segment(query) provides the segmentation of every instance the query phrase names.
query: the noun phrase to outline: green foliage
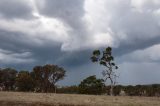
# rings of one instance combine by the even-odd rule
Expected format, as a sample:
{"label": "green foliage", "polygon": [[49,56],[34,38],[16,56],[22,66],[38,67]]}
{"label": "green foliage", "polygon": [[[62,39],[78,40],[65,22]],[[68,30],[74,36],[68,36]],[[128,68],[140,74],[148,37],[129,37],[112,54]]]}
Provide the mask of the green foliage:
{"label": "green foliage", "polygon": [[33,71],[32,76],[34,79],[36,83],[36,88],[38,88],[42,91],[40,92],[51,92],[55,91],[55,85],[58,81],[63,79],[65,76],[65,70],[63,68],[59,67],[56,65],[50,65],[48,64],[44,66],[37,66],[33,68]]}
{"label": "green foliage", "polygon": [[5,88],[2,90],[10,90],[27,91],[36,91],[38,90],[40,92],[54,92],[56,87],[56,85],[55,85],[58,81],[63,79],[65,76],[65,70],[63,68],[56,66],[58,65],[54,65],[46,64],[48,65],[41,66],[37,66],[32,69],[34,70],[30,72],[28,71],[20,71],[17,75],[17,71],[13,69],[9,68],[4,69],[0,69],[0,87],[1,87]]}
{"label": "green foliage", "polygon": [[120,85],[118,85],[114,87],[113,92],[113,93],[115,96],[120,95],[121,90],[123,90],[123,87]]}
{"label": "green foliage", "polygon": [[16,86],[17,86],[19,91],[33,91],[34,89],[34,85],[35,87],[34,81],[29,72],[27,71],[20,71],[18,74],[17,78],[16,79]]}
{"label": "green foliage", "polygon": [[91,76],[85,79],[80,83],[79,88],[79,93],[84,94],[102,94],[104,90],[103,87],[104,89],[104,80],[100,79],[97,79],[95,75],[93,76]]}
{"label": "green foliage", "polygon": [[146,96],[160,96],[160,85],[158,84],[154,84],[149,86],[148,86],[146,90]]}
{"label": "green foliage", "polygon": [[105,66],[108,67],[110,66],[116,68],[117,69],[119,68],[115,65],[114,61],[114,57],[112,55],[112,48],[111,47],[107,47],[104,52],[103,50],[102,53],[102,57],[100,51],[101,50],[97,50],[93,51],[92,57],[91,58],[92,62],[98,62],[98,60],[100,64]]}
{"label": "green foliage", "polygon": [[158,84],[154,84],[152,85],[141,85],[131,86],[133,85],[126,86],[125,85],[124,90],[126,94],[126,95],[131,96],[160,96],[160,85]]}
{"label": "green foliage", "polygon": [[92,62],[97,62],[98,60],[99,55],[100,57],[100,51],[98,50],[94,50],[93,52],[93,56],[91,58]]}
{"label": "green foliage", "polygon": [[134,87],[130,85],[128,86],[126,86],[125,89],[125,93],[130,96],[134,96],[136,94],[135,91]]}
{"label": "green foliage", "polygon": [[73,86],[67,86],[59,88],[57,88],[57,93],[70,94],[78,94],[79,92],[79,87],[75,85]]}
{"label": "green foliage", "polygon": [[144,90],[141,85],[135,85],[137,86],[128,85],[130,86],[126,86],[125,89],[126,94],[130,96],[138,96],[136,95],[140,96],[143,95],[144,91]]}
{"label": "green foliage", "polygon": [[10,68],[6,68],[4,69],[0,69],[0,84],[5,86],[5,90],[13,90],[15,85],[15,81],[17,72],[15,69]]}

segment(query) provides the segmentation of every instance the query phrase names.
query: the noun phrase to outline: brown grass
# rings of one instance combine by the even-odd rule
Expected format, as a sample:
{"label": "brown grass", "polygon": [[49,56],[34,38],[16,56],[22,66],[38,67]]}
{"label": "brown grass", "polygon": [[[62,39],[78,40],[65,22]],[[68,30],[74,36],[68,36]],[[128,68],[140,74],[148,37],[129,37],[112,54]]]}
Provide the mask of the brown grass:
{"label": "brown grass", "polygon": [[0,106],[160,106],[160,98],[156,97],[133,97],[123,96],[125,97],[119,96],[116,97],[104,96],[84,95],[77,95],[63,94],[59,94],[47,93],[49,94],[43,93],[31,93],[13,92],[0,92]]}

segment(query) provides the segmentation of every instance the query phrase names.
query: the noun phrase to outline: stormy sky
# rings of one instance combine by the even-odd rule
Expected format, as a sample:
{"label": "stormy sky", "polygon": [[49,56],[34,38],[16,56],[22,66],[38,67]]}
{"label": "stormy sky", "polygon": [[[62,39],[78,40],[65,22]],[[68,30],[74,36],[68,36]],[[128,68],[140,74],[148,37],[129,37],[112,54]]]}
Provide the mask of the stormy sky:
{"label": "stormy sky", "polygon": [[120,75],[117,81],[121,84],[145,84],[160,83],[160,0],[0,0],[0,68],[11,67],[20,70],[31,70],[35,65],[56,64],[62,67],[67,71],[67,75],[65,79],[58,84],[63,85],[68,85],[79,84],[80,81],[90,75],[94,75],[101,76],[102,67],[97,64],[95,64],[90,61],[90,57],[94,49],[103,49],[108,46],[113,47],[113,55],[115,56],[115,60],[119,67],[116,73]]}

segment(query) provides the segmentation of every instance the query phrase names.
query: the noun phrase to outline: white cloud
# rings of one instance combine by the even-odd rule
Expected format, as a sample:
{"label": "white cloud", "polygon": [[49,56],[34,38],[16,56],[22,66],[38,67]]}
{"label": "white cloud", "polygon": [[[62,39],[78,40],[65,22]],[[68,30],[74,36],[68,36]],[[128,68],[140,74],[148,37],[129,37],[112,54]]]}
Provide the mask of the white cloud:
{"label": "white cloud", "polygon": [[153,46],[152,46],[142,50],[137,50],[131,53],[123,55],[124,56],[120,57],[120,60],[126,61],[131,62],[129,61],[136,62],[153,62],[160,61],[160,54],[159,56],[160,52],[160,44],[158,44]]}
{"label": "white cloud", "polygon": [[6,64],[12,64],[27,63],[31,63],[36,61],[32,58],[32,54],[29,52],[15,53],[11,51],[0,49],[0,63],[3,64],[1,63]]}
{"label": "white cloud", "polygon": [[[9,21],[5,19],[1,19],[0,22],[0,29],[7,31],[16,32],[22,33],[26,35],[21,35],[24,37],[21,37],[29,43],[38,44],[44,44],[49,41],[54,42],[58,42],[62,43],[63,42],[67,39],[68,39],[68,34],[67,36],[66,31],[69,30],[65,27],[64,27],[63,23],[53,18],[49,18],[41,16],[41,17],[38,18],[33,20],[27,20],[17,19]],[[30,40],[27,40],[28,38]]]}
{"label": "white cloud", "polygon": [[[93,35],[97,32],[106,33],[111,32],[113,33],[109,33],[113,40],[112,45],[113,43],[113,46],[118,44],[120,45],[125,42],[130,44],[135,42],[138,39],[142,41],[153,38],[159,36],[160,31],[159,30],[159,17],[158,19],[156,15],[153,15],[155,11],[160,9],[155,7],[159,7],[159,1],[153,0],[154,1],[148,0],[131,0],[133,1],[127,0],[111,0],[113,1],[107,0],[102,0],[104,1],[96,0],[98,1],[91,0],[87,0],[85,3],[85,7],[86,13],[85,15],[86,23],[88,23],[88,26],[91,32],[93,32],[92,36]],[[135,11],[135,9],[140,9],[138,8],[143,8],[143,12]],[[149,4],[151,2],[153,5],[145,7],[145,3]],[[147,13],[148,9],[150,9],[155,10]]]}
{"label": "white cloud", "polygon": [[134,10],[141,12],[153,12],[155,10],[159,9],[160,3],[160,1],[158,0],[131,0],[132,8],[133,6]]}
{"label": "white cloud", "polygon": [[30,5],[30,0],[28,3],[28,0],[10,0],[12,1],[5,0],[1,0],[0,3],[0,17],[3,17],[8,19],[21,18],[28,19],[33,18],[32,14],[32,10],[33,10],[31,3]]}

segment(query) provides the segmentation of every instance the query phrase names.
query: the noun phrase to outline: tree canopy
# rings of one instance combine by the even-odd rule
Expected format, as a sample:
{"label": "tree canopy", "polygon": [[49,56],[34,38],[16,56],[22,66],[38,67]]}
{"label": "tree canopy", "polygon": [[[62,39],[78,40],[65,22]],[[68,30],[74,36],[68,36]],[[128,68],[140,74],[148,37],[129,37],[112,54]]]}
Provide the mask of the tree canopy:
{"label": "tree canopy", "polygon": [[55,85],[58,81],[63,79],[65,76],[65,70],[63,68],[56,66],[58,65],[54,65],[46,64],[48,65],[40,66],[35,66],[33,69],[33,71],[32,75],[36,83],[36,87],[40,89],[43,92],[47,92],[56,90],[55,89]]}
{"label": "tree canopy", "polygon": [[17,71],[14,69],[10,68],[6,68],[4,69],[0,69],[0,84],[4,86],[5,86],[5,90],[10,90],[14,89],[15,82],[16,78]]}
{"label": "tree canopy", "polygon": [[21,91],[33,91],[35,86],[34,81],[34,79],[33,79],[28,71],[20,71],[17,76],[16,81],[16,87],[18,87],[18,90]]}
{"label": "tree canopy", "polygon": [[83,94],[102,94],[103,92],[104,84],[104,80],[102,79],[97,79],[95,75],[91,76],[90,76],[85,79],[80,83],[79,88],[79,92]]}

